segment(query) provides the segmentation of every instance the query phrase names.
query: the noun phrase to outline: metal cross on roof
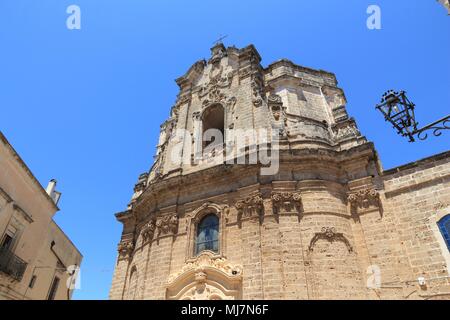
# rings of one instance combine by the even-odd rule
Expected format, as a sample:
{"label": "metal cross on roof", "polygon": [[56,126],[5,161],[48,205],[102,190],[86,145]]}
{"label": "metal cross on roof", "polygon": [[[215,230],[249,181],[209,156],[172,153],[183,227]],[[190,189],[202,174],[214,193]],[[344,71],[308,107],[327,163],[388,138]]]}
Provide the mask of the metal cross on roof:
{"label": "metal cross on roof", "polygon": [[215,45],[217,45],[223,42],[221,41],[229,36],[228,35],[222,36],[223,35],[218,35],[220,36],[219,39],[218,39],[212,43]]}

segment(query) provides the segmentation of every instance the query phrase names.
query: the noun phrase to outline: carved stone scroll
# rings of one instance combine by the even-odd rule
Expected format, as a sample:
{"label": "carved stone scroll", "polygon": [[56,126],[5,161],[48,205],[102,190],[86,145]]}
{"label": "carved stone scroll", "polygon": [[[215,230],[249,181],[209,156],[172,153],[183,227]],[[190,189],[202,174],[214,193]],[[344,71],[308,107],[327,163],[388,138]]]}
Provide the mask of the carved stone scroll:
{"label": "carved stone scroll", "polygon": [[313,251],[315,245],[318,240],[322,239],[326,240],[330,242],[339,241],[343,242],[347,247],[347,248],[350,253],[354,251],[350,243],[346,237],[341,233],[337,233],[334,227],[323,227],[321,231],[321,232],[315,234],[313,238],[311,240],[309,247],[309,251]]}

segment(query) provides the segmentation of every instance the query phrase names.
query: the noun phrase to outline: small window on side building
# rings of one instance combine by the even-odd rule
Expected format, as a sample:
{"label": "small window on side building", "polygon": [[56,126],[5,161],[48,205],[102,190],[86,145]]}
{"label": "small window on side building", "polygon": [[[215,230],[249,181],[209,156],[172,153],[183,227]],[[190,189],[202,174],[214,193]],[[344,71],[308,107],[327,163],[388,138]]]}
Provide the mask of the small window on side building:
{"label": "small window on side building", "polygon": [[36,275],[33,275],[31,279],[29,284],[29,288],[33,289],[32,288],[34,287],[37,277]]}
{"label": "small window on side building", "polygon": [[49,292],[48,299],[49,300],[55,300],[56,295],[59,285],[60,279],[57,277],[55,277],[53,281]]}

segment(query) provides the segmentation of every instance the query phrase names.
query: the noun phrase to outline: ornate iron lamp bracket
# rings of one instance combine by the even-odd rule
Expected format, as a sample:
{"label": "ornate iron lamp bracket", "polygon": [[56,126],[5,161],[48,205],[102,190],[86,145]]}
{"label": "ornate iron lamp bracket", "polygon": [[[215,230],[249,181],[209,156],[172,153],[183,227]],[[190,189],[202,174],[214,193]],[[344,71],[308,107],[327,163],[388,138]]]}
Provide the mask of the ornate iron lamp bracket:
{"label": "ornate iron lamp bracket", "polygon": [[415,119],[414,108],[415,110],[415,104],[409,101],[404,91],[399,92],[395,92],[392,90],[388,90],[383,96],[381,101],[382,102],[375,107],[384,115],[386,121],[390,122],[400,135],[408,137],[410,142],[415,142],[415,135],[420,140],[424,140],[428,138],[428,131],[432,130],[434,136],[438,136],[442,135],[442,130],[450,130],[450,115],[436,121],[421,128],[418,128],[419,123]]}

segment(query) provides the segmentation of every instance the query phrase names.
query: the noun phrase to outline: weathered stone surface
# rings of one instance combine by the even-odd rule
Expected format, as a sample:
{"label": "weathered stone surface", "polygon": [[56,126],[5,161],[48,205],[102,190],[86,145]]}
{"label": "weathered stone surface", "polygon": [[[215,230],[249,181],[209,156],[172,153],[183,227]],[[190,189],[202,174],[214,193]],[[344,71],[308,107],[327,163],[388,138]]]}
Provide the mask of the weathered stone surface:
{"label": "weathered stone surface", "polygon": [[[122,240],[132,239],[135,246],[129,258],[118,260],[110,295],[111,299],[173,299],[178,298],[201,299],[422,299],[450,297],[449,274],[449,252],[437,228],[437,221],[450,211],[450,152],[402,167],[383,172],[372,143],[367,142],[345,110],[346,99],[333,74],[298,66],[287,60],[281,60],[263,68],[260,64],[261,58],[253,45],[240,49],[219,44],[213,48],[211,60],[198,62],[178,81],[180,93],[170,119],[162,126],[157,158],[144,183],[142,174],[127,212],[116,215],[124,225]],[[172,163],[169,156],[179,141],[184,141],[182,152],[192,158],[196,156],[187,146],[192,136],[174,137],[172,131],[178,128],[193,132],[200,127],[204,109],[218,103],[224,107],[224,128],[279,130],[279,171],[272,175],[261,175],[260,166],[217,163]],[[194,251],[196,225],[204,215],[213,213],[219,217],[219,252],[206,251],[195,258]],[[418,276],[427,278],[426,287],[418,286]],[[373,283],[374,273],[380,271],[379,283]]]}

